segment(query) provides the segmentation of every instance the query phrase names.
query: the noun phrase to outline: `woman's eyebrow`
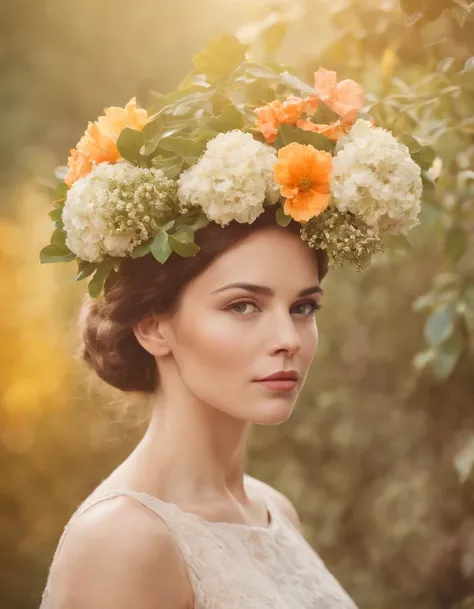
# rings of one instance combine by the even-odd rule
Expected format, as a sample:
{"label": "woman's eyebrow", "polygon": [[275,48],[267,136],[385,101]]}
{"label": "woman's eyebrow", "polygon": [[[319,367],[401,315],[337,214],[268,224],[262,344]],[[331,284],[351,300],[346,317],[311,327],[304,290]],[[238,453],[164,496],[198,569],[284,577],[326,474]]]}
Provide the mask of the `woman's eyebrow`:
{"label": "woman's eyebrow", "polygon": [[[247,283],[233,283],[218,289],[212,293],[216,293],[233,288],[238,288],[246,290],[251,292],[264,294],[274,296],[274,292],[271,288]],[[302,290],[298,295],[298,297],[306,296],[310,294],[318,293],[322,295],[324,293],[322,288],[318,285],[317,285]]]}

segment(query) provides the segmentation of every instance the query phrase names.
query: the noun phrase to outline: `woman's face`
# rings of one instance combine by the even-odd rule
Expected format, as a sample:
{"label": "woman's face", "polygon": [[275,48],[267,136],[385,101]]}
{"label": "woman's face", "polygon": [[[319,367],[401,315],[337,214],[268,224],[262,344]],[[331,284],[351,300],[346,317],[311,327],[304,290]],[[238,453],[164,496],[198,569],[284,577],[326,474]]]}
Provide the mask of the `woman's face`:
{"label": "woman's face", "polygon": [[[285,421],[290,415],[303,384],[318,344],[318,332],[315,312],[321,297],[317,265],[315,255],[300,237],[280,228],[276,227],[257,231],[216,259],[206,270],[187,285],[182,295],[179,310],[160,327],[170,351],[165,360],[158,362],[162,384],[169,378],[179,378],[187,392],[200,402],[226,413],[238,419],[260,424],[275,424]],[[273,389],[255,380],[283,370],[296,371],[300,378],[292,390]],[[255,290],[229,286],[237,283],[258,286]],[[165,370],[170,364],[175,367],[174,374],[168,375]]]}

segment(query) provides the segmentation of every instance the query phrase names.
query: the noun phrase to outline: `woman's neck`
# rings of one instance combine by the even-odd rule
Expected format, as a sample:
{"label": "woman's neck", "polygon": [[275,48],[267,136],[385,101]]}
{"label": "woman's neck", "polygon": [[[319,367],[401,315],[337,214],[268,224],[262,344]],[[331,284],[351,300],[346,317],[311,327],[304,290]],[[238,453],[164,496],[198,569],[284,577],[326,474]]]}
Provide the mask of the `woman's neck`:
{"label": "woman's neck", "polygon": [[250,423],[238,420],[215,408],[186,399],[172,403],[158,397],[153,406],[150,422],[145,434],[127,461],[138,478],[137,483],[147,488],[149,492],[174,503],[188,504],[225,501],[233,498],[245,504],[247,500],[244,482],[247,442],[251,427]]}

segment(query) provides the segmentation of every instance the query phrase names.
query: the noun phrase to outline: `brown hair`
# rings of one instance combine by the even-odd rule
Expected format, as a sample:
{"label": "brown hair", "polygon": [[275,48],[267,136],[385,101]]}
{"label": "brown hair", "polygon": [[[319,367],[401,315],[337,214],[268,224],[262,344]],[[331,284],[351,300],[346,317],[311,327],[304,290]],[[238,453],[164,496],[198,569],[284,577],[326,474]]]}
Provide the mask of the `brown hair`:
{"label": "brown hair", "polygon": [[[183,258],[173,253],[163,266],[150,254],[138,259],[125,258],[118,271],[105,283],[103,300],[94,300],[87,297],[82,307],[79,320],[82,340],[80,354],[87,364],[94,369],[99,377],[111,385],[123,391],[154,393],[158,382],[158,373],[155,360],[137,341],[132,329],[135,324],[151,313],[172,314],[178,307],[180,296],[186,284],[206,269],[215,258],[256,230],[276,226],[274,209],[268,207],[251,225],[232,222],[224,228],[213,222],[196,232],[195,242],[202,248],[194,258]],[[315,250],[320,282],[327,273],[328,261],[326,254],[319,250]],[[293,221],[285,229],[299,235],[300,225]]]}

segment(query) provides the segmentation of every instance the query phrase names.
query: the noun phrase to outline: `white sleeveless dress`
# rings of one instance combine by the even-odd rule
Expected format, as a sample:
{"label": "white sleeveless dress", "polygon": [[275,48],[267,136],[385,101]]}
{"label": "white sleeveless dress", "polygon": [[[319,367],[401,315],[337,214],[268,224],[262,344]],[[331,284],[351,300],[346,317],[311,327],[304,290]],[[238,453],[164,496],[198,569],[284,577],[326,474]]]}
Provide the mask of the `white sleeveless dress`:
{"label": "white sleeveless dress", "polygon": [[54,556],[41,604],[40,609],[49,609],[51,571],[69,527],[84,511],[97,503],[125,495],[135,498],[164,521],[182,552],[194,593],[194,609],[357,609],[354,603],[327,568],[322,560],[300,533],[271,500],[266,501],[271,520],[268,527],[208,521],[193,513],[183,511],[175,504],[163,501],[144,493],[124,490],[112,490],[97,495],[95,491],[79,506],[65,527]]}

